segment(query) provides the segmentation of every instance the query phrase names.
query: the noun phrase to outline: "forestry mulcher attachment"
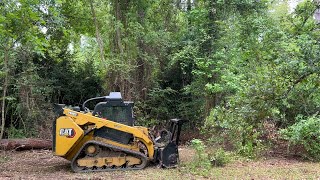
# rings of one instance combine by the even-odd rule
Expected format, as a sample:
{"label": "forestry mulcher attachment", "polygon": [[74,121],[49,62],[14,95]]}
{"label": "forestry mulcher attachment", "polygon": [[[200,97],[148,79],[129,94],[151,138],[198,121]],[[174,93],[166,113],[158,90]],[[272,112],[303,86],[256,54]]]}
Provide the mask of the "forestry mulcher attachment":
{"label": "forestry mulcher attachment", "polygon": [[[60,156],[70,161],[72,170],[76,172],[111,171],[116,170],[130,170],[143,169],[149,162],[153,162],[159,166],[167,168],[176,167],[179,159],[178,148],[178,143],[181,129],[182,121],[178,119],[170,119],[169,130],[164,130],[160,131],[159,136],[155,138],[149,129],[145,127],[134,126],[133,102],[123,101],[120,92],[111,92],[109,96],[99,97],[89,99],[83,103],[81,112],[79,107],[67,108],[61,104],[55,104],[55,111],[59,117],[54,121],[53,128],[53,151],[55,155]],[[92,111],[85,105],[90,103],[96,105]]]}

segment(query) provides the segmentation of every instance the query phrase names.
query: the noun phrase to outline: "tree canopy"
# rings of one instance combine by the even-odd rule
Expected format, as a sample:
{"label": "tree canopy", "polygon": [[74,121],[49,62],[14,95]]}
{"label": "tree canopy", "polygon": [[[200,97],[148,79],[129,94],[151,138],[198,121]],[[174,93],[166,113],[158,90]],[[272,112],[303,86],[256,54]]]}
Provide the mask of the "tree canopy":
{"label": "tree canopy", "polygon": [[[317,143],[313,148],[305,147],[310,153],[311,159],[318,159],[320,133],[311,125],[319,121],[320,95],[320,41],[319,20],[315,19],[315,13],[320,7],[319,1],[303,0],[292,10],[288,1],[250,0],[159,0],[150,1],[136,0],[110,0],[106,1],[88,0],[2,0],[0,4],[0,61],[1,121],[0,138],[15,137],[50,137],[51,121],[55,118],[52,112],[52,103],[62,103],[72,105],[79,105],[89,98],[107,94],[112,91],[120,91],[125,99],[135,101],[136,124],[150,126],[163,126],[169,118],[177,117],[188,120],[186,131],[203,131],[211,144],[231,143],[233,148],[244,155],[250,156],[273,140],[267,137],[269,124],[286,139],[296,144]],[[307,131],[313,134],[311,139],[304,136]]]}

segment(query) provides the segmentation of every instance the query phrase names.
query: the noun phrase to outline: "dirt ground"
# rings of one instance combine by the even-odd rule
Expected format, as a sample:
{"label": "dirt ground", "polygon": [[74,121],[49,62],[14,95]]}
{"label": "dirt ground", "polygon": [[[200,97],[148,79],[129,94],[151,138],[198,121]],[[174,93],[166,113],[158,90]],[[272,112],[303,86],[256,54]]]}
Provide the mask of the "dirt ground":
{"label": "dirt ground", "polygon": [[[320,179],[320,163],[304,162],[291,159],[279,158],[269,158],[264,160],[252,161],[236,161],[229,164],[225,167],[219,168],[212,168],[207,177],[197,176],[188,172],[184,166],[174,169],[159,169],[154,166],[150,166],[143,170],[133,171],[119,171],[109,172],[87,173],[72,173],[69,162],[59,157],[53,156],[51,151],[47,150],[31,150],[33,151],[11,152],[0,152],[0,179],[85,179],[110,179],[114,180],[127,179],[206,179]],[[184,164],[192,161],[194,154],[193,150],[187,147],[183,147],[179,149],[181,163]]]}

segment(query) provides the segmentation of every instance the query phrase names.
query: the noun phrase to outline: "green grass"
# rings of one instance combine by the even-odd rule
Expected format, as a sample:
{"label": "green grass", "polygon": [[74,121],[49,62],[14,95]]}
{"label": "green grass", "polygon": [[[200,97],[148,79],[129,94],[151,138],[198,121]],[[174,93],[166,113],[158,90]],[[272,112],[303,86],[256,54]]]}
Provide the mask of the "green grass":
{"label": "green grass", "polygon": [[176,169],[161,169],[150,167],[140,171],[113,172],[111,177],[109,173],[102,173],[88,174],[85,176],[79,176],[85,178],[90,178],[94,179],[98,177],[107,177],[111,179],[146,179],[167,180],[185,179],[183,180],[192,179],[258,179],[320,179],[320,163],[296,162],[292,164],[274,164],[274,165],[261,161],[256,162],[246,162],[242,164],[242,162],[236,162],[235,164],[231,164],[224,167],[215,167],[210,169],[208,175],[204,176],[198,175],[190,172],[187,168],[182,166]]}
{"label": "green grass", "polygon": [[3,163],[8,161],[11,159],[9,157],[4,155],[0,155],[0,163]]}
{"label": "green grass", "polygon": [[236,178],[245,179],[319,179],[320,177],[320,164],[316,164],[316,166],[318,170],[316,170],[314,165],[308,165],[300,164],[303,166],[299,167],[284,167],[278,166],[270,167],[266,166],[252,167],[253,166],[235,167],[213,168],[210,173],[209,177],[213,178],[222,179],[232,179]]}

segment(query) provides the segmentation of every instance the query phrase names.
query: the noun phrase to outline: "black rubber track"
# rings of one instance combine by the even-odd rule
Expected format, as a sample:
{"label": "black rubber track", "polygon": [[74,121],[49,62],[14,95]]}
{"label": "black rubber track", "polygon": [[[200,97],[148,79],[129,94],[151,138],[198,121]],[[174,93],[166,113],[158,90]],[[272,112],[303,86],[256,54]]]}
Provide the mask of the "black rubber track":
{"label": "black rubber track", "polygon": [[[124,148],[119,147],[108,144],[102,143],[98,141],[91,140],[91,141],[86,142],[81,148],[72,160],[71,163],[71,169],[75,172],[99,172],[110,171],[129,170],[139,170],[144,168],[147,166],[148,162],[147,156],[142,153],[131,150]],[[124,153],[141,159],[142,163],[140,165],[132,167],[128,167],[104,168],[94,167],[90,168],[86,168],[78,167],[77,163],[78,157],[83,150],[88,144],[96,144],[100,146],[110,148],[118,151],[122,151]]]}

